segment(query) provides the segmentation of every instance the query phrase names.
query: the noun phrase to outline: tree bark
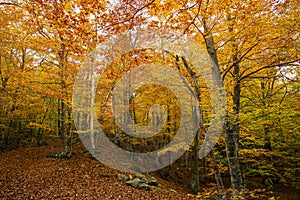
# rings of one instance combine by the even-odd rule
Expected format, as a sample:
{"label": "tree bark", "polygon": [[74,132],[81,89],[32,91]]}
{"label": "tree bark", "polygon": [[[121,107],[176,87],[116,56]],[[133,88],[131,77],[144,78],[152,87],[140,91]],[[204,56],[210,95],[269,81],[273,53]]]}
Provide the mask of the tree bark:
{"label": "tree bark", "polygon": [[[224,189],[224,187],[220,172],[218,168],[214,153],[213,148],[209,153],[209,154],[211,158],[211,162],[213,167],[218,190],[220,190]],[[199,85],[197,79],[196,75],[189,66],[184,58],[182,58],[184,63],[184,65],[194,81],[194,85],[196,92],[197,97],[198,95],[199,100],[201,99],[200,97],[201,94]],[[195,137],[195,145],[197,145],[195,149],[197,157],[198,159],[199,157],[199,129]],[[199,125],[202,131],[204,138],[207,133],[204,126],[203,121],[203,117],[201,114]],[[194,164],[198,166],[199,165],[198,160],[197,158],[197,163]],[[216,80],[218,79],[213,79]],[[198,180],[199,182],[199,179]]]}
{"label": "tree bark", "polygon": [[[58,52],[60,60],[59,61],[60,71],[61,69],[60,73],[61,83],[60,81],[61,87],[61,92],[62,94],[59,100],[59,104],[58,117],[59,121],[58,122],[59,128],[59,132],[61,136],[62,144],[62,149],[61,156],[64,157],[67,155],[68,151],[68,142],[67,135],[68,135],[66,127],[67,125],[66,121],[67,117],[67,105],[65,101],[66,95],[65,97],[66,89],[65,76],[64,74],[66,58],[66,48],[64,44],[61,44],[59,52]],[[63,38],[61,38],[61,41],[63,41]]]}
{"label": "tree bark", "polygon": [[218,167],[217,164],[215,157],[215,155],[213,149],[209,152],[209,154],[211,158],[211,163],[213,167],[214,171],[215,178],[217,185],[218,190],[223,190],[224,188],[224,186],[220,172]]}
{"label": "tree bark", "polygon": [[[243,188],[243,184],[241,171],[239,163],[238,150],[239,123],[232,123],[232,122],[227,115],[227,121],[225,125],[225,134],[226,150],[231,180],[231,187],[239,192]],[[234,116],[237,117],[239,113],[240,105],[240,89],[239,76],[240,72],[239,71],[239,67],[238,63],[234,66],[235,82],[233,99],[234,105]],[[216,69],[220,70],[219,69],[218,59],[212,33],[208,32],[204,37],[208,54],[209,54],[214,65],[216,65]],[[208,28],[204,22],[204,28],[205,32],[209,31],[209,26]],[[213,76],[221,73],[214,73],[213,71]],[[234,63],[237,58],[234,59]],[[213,80],[218,80],[217,78]]]}

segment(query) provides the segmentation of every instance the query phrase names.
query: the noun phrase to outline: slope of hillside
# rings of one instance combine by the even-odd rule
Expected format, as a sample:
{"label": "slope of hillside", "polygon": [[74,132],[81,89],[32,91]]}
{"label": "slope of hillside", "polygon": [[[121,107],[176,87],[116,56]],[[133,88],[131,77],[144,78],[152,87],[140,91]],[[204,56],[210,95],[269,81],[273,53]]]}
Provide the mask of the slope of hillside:
{"label": "slope of hillside", "polygon": [[139,190],[125,185],[122,181],[118,180],[117,175],[119,171],[108,168],[104,166],[96,160],[90,160],[88,153],[82,153],[79,148],[71,159],[56,159],[47,157],[51,154],[51,150],[49,146],[35,147],[20,148],[13,150],[0,153],[1,160],[0,163],[0,199],[194,199],[191,195],[184,193],[184,189],[179,186],[161,179],[157,178],[160,185],[159,188],[148,191]]}

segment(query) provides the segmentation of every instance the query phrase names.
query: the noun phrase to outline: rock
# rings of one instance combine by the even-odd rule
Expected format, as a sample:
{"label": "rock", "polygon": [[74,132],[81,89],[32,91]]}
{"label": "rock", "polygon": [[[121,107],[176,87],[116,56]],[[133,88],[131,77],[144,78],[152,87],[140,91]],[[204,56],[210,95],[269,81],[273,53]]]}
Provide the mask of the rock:
{"label": "rock", "polygon": [[149,179],[146,178],[142,179],[143,182],[148,184],[148,180]]}
{"label": "rock", "polygon": [[135,176],[135,177],[140,179],[145,178],[145,175],[144,175],[140,173],[136,173]]}
{"label": "rock", "polygon": [[129,179],[126,175],[120,174],[117,175],[117,176],[120,181],[127,181]]}
{"label": "rock", "polygon": [[138,185],[138,189],[145,190],[149,190],[151,186],[150,186],[146,183],[141,183]]}
{"label": "rock", "polygon": [[110,178],[111,176],[107,174],[103,173],[100,173],[98,176],[98,178]]}
{"label": "rock", "polygon": [[141,184],[141,179],[137,178],[132,179],[134,180],[130,180],[124,183],[127,185],[129,185],[133,187],[138,188],[138,185]]}
{"label": "rock", "polygon": [[150,177],[148,180],[148,184],[151,186],[158,186],[158,182],[157,181],[154,177]]}
{"label": "rock", "polygon": [[148,183],[148,181],[145,175],[138,173],[137,174],[136,172],[135,177],[141,179],[141,182],[144,183]]}
{"label": "rock", "polygon": [[150,186],[150,189],[155,190],[158,188],[155,186]]}
{"label": "rock", "polygon": [[130,180],[124,183],[127,185],[129,185],[135,188],[143,190],[148,190],[152,187],[149,185],[143,180],[139,178],[135,178],[132,180]]}
{"label": "rock", "polygon": [[[154,188],[154,189],[159,185],[157,181],[154,177],[151,177],[147,179],[145,175],[138,173],[136,175],[135,173],[135,178],[131,180],[125,182],[126,185],[129,185],[135,188],[142,190],[148,190],[152,188]],[[132,178],[131,176],[130,178]]]}
{"label": "rock", "polygon": [[71,158],[72,157],[72,153],[68,153],[62,152],[60,153],[50,155],[52,156],[50,157],[60,159],[65,158]]}

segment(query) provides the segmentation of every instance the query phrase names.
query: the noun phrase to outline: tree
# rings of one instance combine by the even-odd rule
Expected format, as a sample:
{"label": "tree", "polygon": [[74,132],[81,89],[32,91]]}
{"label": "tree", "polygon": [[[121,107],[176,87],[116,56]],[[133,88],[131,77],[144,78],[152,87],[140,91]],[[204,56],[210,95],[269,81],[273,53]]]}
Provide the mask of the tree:
{"label": "tree", "polygon": [[[285,66],[299,61],[299,55],[293,47],[299,39],[294,24],[298,21],[295,17],[295,12],[298,12],[296,6],[295,2],[262,1],[253,3],[249,1],[223,1],[218,3],[214,3],[209,1],[203,1],[191,3],[177,3],[170,1],[166,1],[160,5],[157,3],[155,9],[165,9],[164,13],[153,12],[161,19],[160,23],[168,27],[179,29],[186,33],[199,33],[195,38],[205,43],[209,54],[214,62],[220,70],[230,99],[228,101],[228,114],[225,132],[227,154],[231,178],[232,188],[239,191],[243,188],[243,182],[241,170],[239,163],[238,148],[240,129],[240,124],[239,120],[240,110],[241,93],[243,81],[251,77],[256,74],[263,73],[265,69]],[[286,21],[280,20],[283,15],[288,16]],[[280,52],[289,52],[284,55]]]}

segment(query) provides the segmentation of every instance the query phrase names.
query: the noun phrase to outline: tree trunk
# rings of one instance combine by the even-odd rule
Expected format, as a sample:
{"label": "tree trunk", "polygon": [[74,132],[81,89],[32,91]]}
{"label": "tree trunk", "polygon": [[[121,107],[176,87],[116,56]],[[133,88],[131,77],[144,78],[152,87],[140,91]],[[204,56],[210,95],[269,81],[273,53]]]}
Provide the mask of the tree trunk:
{"label": "tree trunk", "polygon": [[[239,123],[240,103],[240,95],[241,91],[240,80],[240,66],[238,60],[239,60],[237,50],[237,45],[234,39],[232,46],[234,50],[234,55],[232,56],[233,68],[234,85],[233,94],[233,113],[231,117],[228,112],[225,131],[225,135],[226,149],[229,166],[231,177],[231,185],[232,189],[239,191],[243,188],[243,181],[241,169],[239,161],[238,152],[239,139],[240,127]],[[229,31],[232,31],[232,27],[229,27]]]}
{"label": "tree trunk", "polygon": [[94,158],[95,156],[96,147],[95,142],[94,122],[94,112],[95,94],[95,88],[94,71],[94,67],[93,65],[95,57],[94,52],[92,55],[92,59],[90,71],[90,81],[91,87],[90,108],[90,115],[89,120],[90,126],[89,128],[91,132],[90,135],[90,149],[91,157]]}
{"label": "tree trunk", "polygon": [[228,117],[227,120],[226,124],[225,133],[226,151],[229,165],[230,176],[231,180],[231,185],[232,189],[239,191],[243,188],[243,184],[241,171],[239,162],[238,153],[238,133],[239,129],[237,129],[237,125],[233,124]]}
{"label": "tree trunk", "polygon": [[224,187],[221,175],[218,167],[217,164],[215,157],[215,155],[213,149],[209,152],[209,154],[211,158],[211,163],[213,167],[214,171],[215,178],[217,185],[218,190],[223,190],[224,188]]}
{"label": "tree trunk", "polygon": [[[267,115],[266,115],[265,111],[267,108],[267,99],[269,95],[268,92],[266,95],[265,92],[265,84],[262,80],[261,84],[262,94],[262,100],[263,108],[262,115],[266,117],[265,118],[266,121],[269,120],[269,116]],[[272,147],[270,137],[269,135],[270,131],[269,126],[270,125],[266,124],[263,129],[264,129],[265,141],[264,148],[270,151],[272,150]],[[269,87],[268,90],[272,89],[274,89]]]}
{"label": "tree trunk", "polygon": [[[68,135],[66,126],[67,126],[66,120],[67,118],[67,105],[65,101],[66,95],[66,87],[64,71],[65,71],[66,53],[66,49],[64,44],[61,44],[61,46],[60,50],[58,54],[60,59],[59,64],[61,71],[60,70],[61,86],[61,90],[62,94],[59,100],[59,106],[58,115],[59,123],[58,121],[59,127],[59,132],[61,136],[62,144],[62,149],[61,156],[64,157],[67,155],[68,151],[68,144],[67,135]],[[62,41],[63,41],[62,37],[61,40]]]}
{"label": "tree trunk", "polygon": [[[211,158],[211,162],[213,167],[218,190],[220,190],[224,189],[224,187],[219,169],[218,168],[214,153],[213,148],[209,153],[209,154]],[[197,97],[198,95],[199,100],[201,100],[201,94],[199,85],[197,79],[196,75],[189,66],[184,58],[183,57],[183,61],[186,68],[189,73],[192,77],[194,81],[194,85],[196,92]],[[202,131],[204,137],[205,137],[207,133],[204,126],[203,121],[203,117],[201,114],[199,125]],[[197,150],[197,158],[199,158],[199,129],[198,131],[195,138],[195,145],[197,145],[197,149],[194,150]],[[199,165],[198,160],[195,164]],[[212,35],[211,37],[211,41],[213,41],[212,39]],[[215,79],[213,80],[217,80],[219,79]],[[199,111],[202,113],[204,112]],[[212,73],[215,74],[215,72]],[[212,59],[214,59],[213,57]],[[216,60],[216,57],[215,58]],[[199,179],[198,180],[199,182]]]}
{"label": "tree trunk", "polygon": [[[195,136],[193,149],[194,159],[193,165],[192,180],[192,187],[193,191],[197,194],[200,190],[199,173],[199,140],[199,128]],[[195,119],[197,114],[196,113],[196,108],[193,109]],[[197,121],[196,119],[194,120]]]}
{"label": "tree trunk", "polygon": [[[239,163],[238,150],[239,123],[234,123],[232,124],[231,120],[227,116],[227,121],[225,131],[226,152],[228,161],[231,180],[231,187],[236,190],[240,191],[243,187],[242,176]],[[234,100],[234,116],[237,117],[239,113],[240,103],[240,95],[239,72],[239,66],[237,63],[234,67],[234,74],[236,74],[235,80],[234,93],[233,102]],[[220,69],[219,68],[217,53],[215,47],[212,33],[208,32],[204,37],[206,45],[207,50],[214,64],[216,65],[216,69]],[[204,23],[205,32],[211,30]],[[213,71],[213,76],[221,73],[214,73]],[[236,58],[234,62],[238,59]],[[218,80],[217,78],[213,80]],[[220,182],[220,186],[222,185]]]}

